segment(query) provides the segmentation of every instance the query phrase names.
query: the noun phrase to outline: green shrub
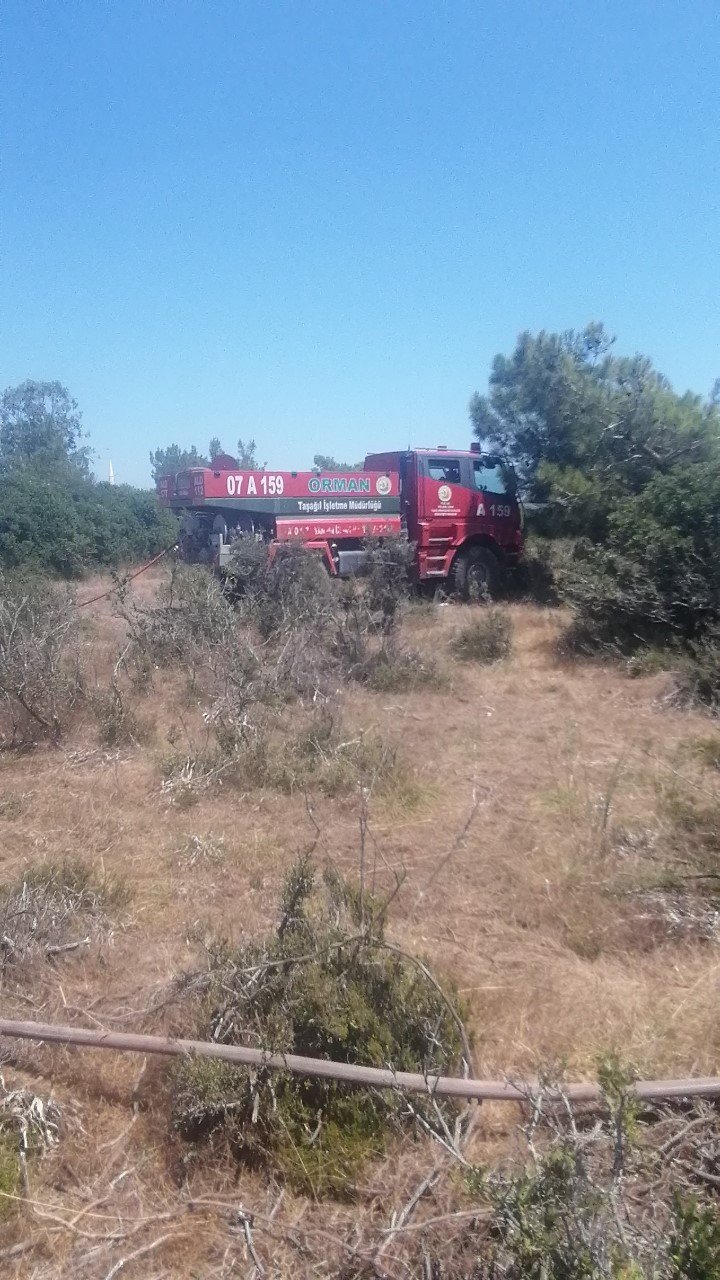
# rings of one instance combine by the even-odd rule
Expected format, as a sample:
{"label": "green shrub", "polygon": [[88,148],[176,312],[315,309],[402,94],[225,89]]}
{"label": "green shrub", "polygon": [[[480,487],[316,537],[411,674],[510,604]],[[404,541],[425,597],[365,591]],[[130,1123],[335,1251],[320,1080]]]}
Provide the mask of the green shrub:
{"label": "green shrub", "polygon": [[431,682],[440,683],[437,666],[433,658],[421,654],[418,650],[407,648],[400,642],[395,629],[379,630],[363,607],[353,602],[336,632],[331,654],[347,677],[377,692],[405,692]]}
{"label": "green shrub", "polygon": [[507,658],[512,653],[513,631],[513,623],[509,615],[497,609],[491,608],[484,611],[459,630],[451,641],[451,650],[457,658],[482,664],[489,664]]}
{"label": "green shrub", "polygon": [[508,594],[515,599],[526,600],[542,605],[557,605],[560,601],[560,593],[557,576],[558,564],[569,555],[569,544],[534,535],[526,538],[522,557],[516,569],[507,577]]}
{"label": "green shrub", "polygon": [[686,466],[653,478],[640,493],[617,502],[610,515],[607,543],[601,547],[580,539],[573,557],[562,573],[561,590],[575,612],[575,623],[568,641],[577,648],[589,650],[607,647],[630,653],[645,644],[702,643],[720,621],[720,463],[702,466]]}
{"label": "green shrub", "polygon": [[57,1143],[60,1131],[61,1113],[59,1106],[52,1097],[44,1097],[22,1087],[7,1087],[4,1077],[0,1074],[0,1224],[16,1212],[23,1190],[28,1194],[27,1179],[27,1166],[29,1160],[43,1155],[45,1151]]}
{"label": "green shrub", "polygon": [[675,700],[681,704],[705,706],[716,712],[720,707],[720,628],[713,626],[705,638],[700,641],[689,645],[689,650],[676,665],[675,680]]}
{"label": "green shrub", "polygon": [[16,1198],[20,1195],[22,1187],[20,1162],[18,1154],[17,1141],[11,1133],[6,1132],[0,1127],[0,1223],[5,1221],[13,1215],[17,1207]]}
{"label": "green shrub", "polygon": [[369,610],[379,612],[384,631],[390,629],[396,621],[401,604],[408,599],[410,592],[410,573],[414,556],[414,546],[405,535],[394,535],[381,538],[368,538],[364,544],[367,557],[366,566],[366,602]]}
{"label": "green shrub", "polygon": [[626,663],[626,670],[631,679],[648,677],[677,669],[684,659],[683,653],[675,646],[670,644],[664,647],[658,646],[649,646],[643,647],[631,654]]}
{"label": "green shrub", "polygon": [[340,605],[328,573],[319,555],[297,542],[279,544],[273,556],[257,576],[248,597],[251,611],[264,639],[292,632],[299,628],[312,626],[322,629],[333,617]]}
{"label": "green shrub", "polygon": [[137,713],[120,690],[117,677],[114,676],[108,689],[97,688],[89,694],[88,701],[97,725],[100,744],[108,748],[115,748],[125,745],[135,745],[151,737],[151,726],[138,717]]}
{"label": "green shrub", "polygon": [[670,1274],[672,1280],[720,1280],[720,1214],[716,1205],[699,1205],[695,1198],[686,1199],[676,1196],[673,1230],[669,1246]]}
{"label": "green shrub", "polygon": [[620,653],[632,653],[647,645],[664,645],[673,638],[662,598],[656,585],[641,566],[620,553],[594,546],[581,540],[576,545],[572,558],[560,573],[559,582],[563,598],[573,609],[574,618],[561,640],[561,648],[568,652],[589,653],[604,649]]}
{"label": "green shrub", "polygon": [[134,646],[136,660],[141,656],[153,666],[175,665],[180,659],[188,667],[210,661],[217,651],[226,649],[235,636],[237,619],[233,608],[216,579],[203,567],[177,564],[168,583],[160,589],[158,605],[143,607],[127,596],[123,582],[118,582],[117,610],[127,623]]}
{"label": "green shrub", "polygon": [[720,853],[720,805],[696,799],[694,795],[685,795],[674,789],[668,789],[663,800],[663,807],[667,817],[675,829],[675,844],[679,843],[679,837],[683,836],[685,844],[684,854],[703,852]]}
{"label": "green shrub", "polygon": [[[522,1129],[524,1148],[501,1166],[465,1170],[465,1185],[481,1210],[466,1234],[459,1234],[433,1254],[443,1261],[437,1274],[450,1280],[473,1276],[483,1280],[688,1280],[720,1280],[720,1217],[715,1203],[700,1203],[688,1193],[697,1175],[702,1182],[700,1151],[711,1162],[717,1149],[717,1119],[713,1107],[699,1102],[691,1111],[652,1113],[629,1088],[634,1075],[613,1055],[606,1055],[597,1072],[606,1105],[590,1125],[567,1099],[560,1103],[564,1085],[553,1076],[540,1081],[540,1095]],[[652,1183],[653,1196],[641,1199],[633,1191],[640,1184]],[[474,1270],[472,1263],[482,1258],[482,1270]]]}
{"label": "green shrub", "polygon": [[252,536],[241,535],[231,543],[229,562],[226,571],[226,577],[230,589],[238,593],[242,593],[255,586],[267,570],[268,558],[268,544]]}
{"label": "green shrub", "polygon": [[65,577],[77,577],[90,567],[108,567],[135,560],[143,560],[172,545],[177,537],[177,520],[170,510],[160,507],[154,492],[96,482],[78,472],[62,469],[39,472],[29,467],[0,471],[0,567],[56,574]]}
{"label": "green shrub", "polygon": [[174,570],[168,585],[161,590],[159,604],[146,608],[126,597],[121,583],[116,607],[128,626],[132,644],[126,664],[138,684],[147,685],[156,667],[180,667],[187,677],[193,693],[200,678],[204,677],[206,698],[223,703],[212,712],[241,716],[247,704],[259,697],[258,683],[263,676],[263,663],[232,603],[214,577],[203,567],[179,565]]}
{"label": "green shrub", "polygon": [[348,738],[341,721],[327,708],[321,708],[291,730],[267,731],[254,734],[239,751],[237,760],[238,778],[246,785],[267,786],[289,794],[317,789],[329,798],[355,792],[361,787],[386,796],[399,793],[406,799],[415,795],[416,787],[402,770],[396,748],[386,743],[378,734],[370,732]]}
{"label": "green shrub", "polygon": [[[409,958],[383,949],[383,928],[387,905],[328,873],[321,889],[312,864],[304,857],[296,863],[285,882],[277,931],[265,941],[235,950],[223,946],[211,952],[207,974],[186,979],[197,1013],[199,1035],[224,1043],[243,1042],[250,1026],[258,1043],[269,1050],[413,1071],[450,1072],[460,1064],[461,1044],[455,1016],[447,1001]],[[224,1134],[240,1160],[272,1165],[295,1185],[315,1195],[350,1195],[362,1162],[383,1150],[389,1129],[407,1121],[407,1102],[390,1092],[351,1089],[341,1083],[229,1068],[223,1063],[189,1061],[176,1069],[172,1088],[175,1127],[189,1140]],[[428,1124],[437,1123],[437,1113],[426,1098],[414,1104]],[[451,1105],[437,1103],[446,1119],[454,1113]]]}

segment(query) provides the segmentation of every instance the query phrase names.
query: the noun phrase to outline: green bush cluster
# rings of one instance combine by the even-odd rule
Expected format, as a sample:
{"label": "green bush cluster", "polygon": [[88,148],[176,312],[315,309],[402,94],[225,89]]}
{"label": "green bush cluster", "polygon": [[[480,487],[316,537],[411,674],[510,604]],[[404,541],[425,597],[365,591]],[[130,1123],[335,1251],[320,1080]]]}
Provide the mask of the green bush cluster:
{"label": "green bush cluster", "polygon": [[470,409],[477,436],[509,454],[519,471],[534,531],[555,543],[550,563],[537,565],[537,542],[529,541],[526,562],[518,574],[519,587],[527,592],[534,577],[541,593],[567,601],[575,614],[564,647],[585,652],[637,653],[647,647],[669,647],[686,652],[683,688],[687,696],[715,705],[720,698],[720,687],[712,669],[719,663],[715,630],[720,624],[720,382],[706,399],[689,392],[679,395],[646,356],[619,356],[603,324],[593,323],[580,332],[521,334],[511,356],[498,355],[493,363],[488,396],[474,395]]}
{"label": "green bush cluster", "polygon": [[559,605],[561,599],[558,581],[558,567],[567,556],[572,545],[565,539],[551,539],[529,531],[526,535],[522,558],[513,573],[508,575],[507,584],[509,598],[551,606]]}
{"label": "green bush cluster", "polygon": [[671,1280],[720,1280],[720,1214],[716,1205],[700,1204],[695,1196],[684,1197],[676,1195],[673,1228],[668,1250]]}
{"label": "green bush cluster", "polygon": [[684,644],[690,653],[692,645],[714,640],[714,630],[720,621],[720,463],[714,465],[689,466],[651,480],[641,494],[620,501],[610,515],[607,541],[600,546],[581,539],[563,575],[563,592],[575,613],[575,640],[580,647],[613,646],[627,653],[649,643]]}
{"label": "green bush cluster", "polygon": [[110,567],[125,562],[148,558],[172,544],[177,536],[177,521],[169,511],[160,507],[154,492],[95,482],[90,473],[91,451],[82,443],[81,413],[65,388],[58,383],[28,381],[0,395],[0,568],[40,570],[65,577],[76,577],[89,567]]}
{"label": "green bush cluster", "polygon": [[105,568],[148,558],[172,545],[177,536],[177,521],[170,511],[160,507],[155,494],[127,486],[95,482],[86,476],[60,469],[54,474],[39,473],[29,468],[6,471],[0,468],[0,566],[10,569],[39,570],[70,578],[79,576],[90,567]]}
{"label": "green bush cluster", "polygon": [[[665,1228],[658,1222],[646,1232],[634,1229],[628,1209],[617,1210],[618,1191],[598,1179],[597,1171],[589,1169],[576,1141],[569,1138],[554,1143],[529,1169],[512,1177],[488,1177],[483,1186],[492,1206],[492,1239],[485,1245],[486,1269],[478,1273],[485,1280],[569,1280],[720,1280],[720,1213],[715,1205],[676,1191]],[[621,1215],[627,1215],[627,1226],[623,1229]],[[447,1271],[448,1280],[461,1274]]]}
{"label": "green bush cluster", "polygon": [[[199,984],[196,975],[186,981],[197,1005],[197,1033],[221,1043],[246,1042],[248,1027],[259,1044],[271,1050],[402,1070],[451,1073],[458,1068],[462,1050],[457,1024],[450,1005],[410,958],[383,948],[386,905],[329,872],[320,885],[312,862],[301,857],[284,884],[277,930],[265,942],[234,949],[223,947],[211,954],[209,969]],[[363,1161],[383,1150],[388,1133],[408,1116],[406,1102],[391,1091],[352,1090],[340,1083],[237,1069],[215,1062],[192,1060],[176,1069],[172,1089],[175,1126],[187,1140],[223,1134],[241,1161],[272,1165],[296,1186],[315,1195],[349,1196]],[[416,1106],[433,1123],[434,1108],[422,1098]],[[438,1103],[444,1117],[452,1116],[452,1106]]]}
{"label": "green bush cluster", "polygon": [[264,639],[308,627],[321,631],[331,621],[337,607],[333,585],[318,555],[305,549],[302,544],[292,542],[278,545],[273,556],[263,563],[250,589],[249,605]]}
{"label": "green bush cluster", "polygon": [[[712,1106],[700,1102],[688,1111],[659,1113],[644,1106],[631,1087],[636,1074],[612,1052],[598,1062],[598,1081],[605,1101],[590,1123],[563,1095],[563,1080],[541,1075],[537,1098],[521,1129],[521,1148],[500,1165],[467,1167],[463,1182],[479,1211],[468,1231],[431,1253],[436,1280],[610,1280],[720,1280],[720,1214],[702,1166],[713,1163],[717,1147],[717,1123]],[[652,1197],[636,1197],[636,1188],[652,1185]]]}

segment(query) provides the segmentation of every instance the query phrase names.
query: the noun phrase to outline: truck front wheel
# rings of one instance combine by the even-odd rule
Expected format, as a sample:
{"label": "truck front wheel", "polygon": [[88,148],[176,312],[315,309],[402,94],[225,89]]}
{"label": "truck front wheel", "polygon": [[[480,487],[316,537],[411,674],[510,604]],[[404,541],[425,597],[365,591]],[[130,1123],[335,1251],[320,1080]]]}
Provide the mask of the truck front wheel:
{"label": "truck front wheel", "polygon": [[472,547],[458,556],[454,568],[454,583],[455,589],[462,599],[479,602],[486,602],[491,600],[497,595],[501,577],[500,566],[496,557],[490,550],[484,547]]}

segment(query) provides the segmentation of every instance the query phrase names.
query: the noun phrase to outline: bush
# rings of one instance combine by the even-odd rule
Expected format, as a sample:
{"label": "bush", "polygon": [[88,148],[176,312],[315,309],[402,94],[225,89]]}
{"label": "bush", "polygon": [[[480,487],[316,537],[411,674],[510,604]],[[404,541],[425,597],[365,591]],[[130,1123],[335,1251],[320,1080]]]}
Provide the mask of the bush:
{"label": "bush", "polygon": [[161,605],[146,610],[121,597],[119,608],[128,625],[133,643],[129,659],[138,681],[147,683],[155,666],[174,666],[181,662],[193,689],[204,681],[204,693],[209,700],[208,721],[217,725],[243,722],[250,708],[259,703],[276,706],[295,699],[325,700],[337,686],[337,668],[324,637],[325,618],[315,612],[315,604],[292,624],[292,631],[284,631],[260,644],[253,624],[258,611],[267,619],[277,603],[263,593],[260,584],[248,592],[239,608],[234,607],[229,595],[204,568],[178,566],[168,587],[161,592]]}
{"label": "bush", "polygon": [[675,700],[684,705],[704,705],[716,713],[720,707],[720,629],[714,626],[702,641],[690,644],[688,652],[682,656],[676,667],[675,676]]}
{"label": "bush", "polygon": [[254,586],[267,570],[268,556],[268,544],[252,536],[240,535],[231,544],[229,561],[226,571],[226,575],[229,588],[232,592],[241,593]]}
{"label": "bush", "polygon": [[268,786],[289,794],[316,789],[328,797],[352,793],[360,788],[388,797],[392,796],[413,801],[417,795],[417,785],[403,771],[395,748],[385,743],[379,735],[370,732],[348,739],[338,716],[325,707],[313,713],[304,724],[290,731],[281,729],[277,735],[259,732],[249,737],[237,756],[238,781],[245,785]]}
{"label": "bush", "polygon": [[389,630],[396,622],[400,606],[410,595],[410,573],[413,563],[414,547],[404,534],[379,538],[367,538],[364,544],[366,555],[366,602],[369,609],[380,614],[384,630]]}
{"label": "bush", "polygon": [[714,736],[691,741],[688,745],[693,755],[703,763],[707,768],[720,771],[720,738]]}
{"label": "bush", "polygon": [[[225,946],[211,952],[207,973],[186,978],[179,993],[195,1005],[199,1035],[224,1043],[244,1042],[250,1025],[259,1044],[271,1050],[427,1073],[450,1072],[458,1067],[462,1050],[456,1017],[447,1001],[411,959],[384,949],[383,927],[388,906],[328,873],[320,889],[312,863],[301,857],[285,881],[277,930],[266,941],[234,950]],[[298,1187],[313,1194],[349,1195],[363,1160],[382,1151],[390,1125],[406,1124],[411,1107],[395,1094],[351,1089],[336,1082],[246,1071],[213,1062],[190,1061],[175,1070],[173,1088],[174,1124],[190,1141],[223,1134],[240,1160],[272,1165]],[[436,1110],[426,1098],[414,1105],[427,1124],[438,1123]],[[453,1106],[436,1104],[446,1123]]]}
{"label": "bush", "polygon": [[8,1219],[15,1212],[17,1199],[19,1198],[22,1187],[20,1162],[17,1149],[17,1142],[10,1134],[6,1133],[0,1128],[0,1223]]}
{"label": "bush", "polygon": [[57,1103],[51,1098],[39,1096],[24,1088],[8,1089],[0,1074],[0,1222],[12,1216],[24,1184],[27,1194],[27,1159],[39,1155],[57,1143],[61,1116]]}
{"label": "bush", "polygon": [[620,554],[579,542],[575,549],[574,556],[559,577],[563,599],[572,606],[574,620],[561,639],[561,648],[569,652],[590,653],[604,649],[619,653],[632,653],[646,645],[666,644],[672,637],[662,599],[656,585],[639,565]]}
{"label": "bush", "polygon": [[98,880],[90,869],[76,859],[57,865],[51,864],[25,873],[20,884],[0,889],[0,958],[2,967],[15,966],[39,959],[48,960],[76,951],[108,933],[111,928],[110,912],[120,911],[127,901],[127,892],[119,883]]}
{"label": "bush", "polygon": [[0,745],[22,745],[44,736],[57,741],[80,693],[81,684],[77,658],[78,619],[74,601],[68,592],[45,581],[5,576],[0,571],[0,712]]}
{"label": "bush", "polygon": [[332,650],[332,654],[347,677],[377,692],[405,692],[429,681],[438,679],[434,660],[425,658],[416,650],[406,649],[398,639],[394,618],[388,625],[388,615],[378,623],[368,607],[366,593],[355,588],[349,595],[344,615],[336,627]]}
{"label": "bush", "polygon": [[128,561],[149,558],[172,544],[177,538],[177,520],[170,511],[160,506],[154,492],[96,482],[75,469],[59,467],[50,471],[19,467],[0,471],[0,567],[53,573],[65,577],[77,577],[90,566],[109,567]]}
{"label": "bush", "polygon": [[363,663],[352,671],[353,677],[375,692],[388,693],[409,692],[419,687],[431,683],[438,687],[443,683],[434,660],[425,657],[417,650],[403,648],[395,642],[386,642],[375,651],[368,654]]}
{"label": "bush", "polygon": [[568,557],[568,543],[537,536],[530,536],[526,538],[522,557],[516,569],[507,576],[508,593],[512,598],[529,601],[542,605],[556,606],[560,601],[560,593],[557,576],[558,563]]}
{"label": "bush", "polygon": [[158,606],[143,608],[126,596],[123,584],[119,584],[117,609],[127,624],[132,644],[127,663],[134,667],[136,681],[147,684],[155,667],[181,666],[193,685],[199,672],[206,672],[214,681],[217,688],[226,691],[231,687],[244,689],[260,670],[260,659],[239,626],[237,613],[219,583],[204,568],[176,565],[168,585],[161,588]]}
{"label": "bush", "polygon": [[138,718],[121,693],[116,677],[114,677],[108,690],[95,689],[89,697],[90,707],[97,723],[100,743],[104,747],[113,748],[128,744],[133,745],[148,737],[148,728]]}
{"label": "bush", "polygon": [[160,506],[155,492],[137,489],[129,485],[116,485],[87,481],[81,486],[76,486],[72,496],[75,510],[87,548],[83,561],[83,568],[89,564],[108,568],[122,564],[145,560],[172,546],[178,536],[178,524],[176,516],[168,509]]}
{"label": "bush", "polygon": [[264,639],[295,631],[300,627],[322,629],[334,616],[338,608],[338,601],[329,576],[318,554],[308,550],[300,543],[285,543],[278,546],[273,556],[259,573],[249,594],[250,609]]}
{"label": "bush", "polygon": [[343,672],[351,679],[377,692],[406,692],[431,681],[439,682],[436,665],[432,659],[423,658],[417,650],[405,648],[398,637],[398,623],[406,616],[409,597],[408,556],[412,557],[412,547],[404,537],[368,542],[368,579],[359,581],[350,580],[345,587],[343,614],[336,624],[332,652]]}
{"label": "bush", "polygon": [[641,493],[618,502],[610,515],[607,545],[597,547],[581,539],[562,576],[561,589],[576,614],[568,643],[579,649],[611,648],[630,653],[645,644],[700,643],[720,622],[720,463],[706,466],[687,466],[653,479]]}
{"label": "bush", "polygon": [[505,613],[497,609],[488,609],[459,630],[451,641],[451,650],[459,659],[484,664],[489,664],[507,658],[512,653],[513,631],[512,619]]}
{"label": "bush", "polygon": [[[466,1170],[465,1185],[478,1214],[463,1231],[452,1231],[451,1217],[437,1219],[422,1244],[422,1259],[431,1251],[427,1274],[442,1280],[628,1280],[720,1280],[720,1217],[710,1191],[703,1193],[703,1169],[713,1169],[718,1150],[717,1119],[713,1107],[701,1104],[688,1111],[641,1114],[639,1103],[614,1065],[609,1078],[599,1071],[606,1106],[591,1121],[562,1097],[562,1083],[554,1083],[552,1100],[543,1090],[522,1130],[523,1150],[504,1165]],[[652,1182],[652,1196],[636,1195],[636,1188]]]}
{"label": "bush", "polygon": [[669,1257],[671,1265],[671,1280],[717,1280],[720,1276],[720,1215],[716,1205],[699,1205],[695,1196],[688,1199],[676,1196],[674,1226],[669,1246]]}
{"label": "bush", "polygon": [[218,745],[208,746],[198,751],[191,749],[185,752],[174,750],[167,755],[162,764],[163,779],[161,786],[162,795],[172,804],[184,809],[194,806],[203,794],[227,780],[235,777],[238,771],[238,753],[235,741],[223,748]]}

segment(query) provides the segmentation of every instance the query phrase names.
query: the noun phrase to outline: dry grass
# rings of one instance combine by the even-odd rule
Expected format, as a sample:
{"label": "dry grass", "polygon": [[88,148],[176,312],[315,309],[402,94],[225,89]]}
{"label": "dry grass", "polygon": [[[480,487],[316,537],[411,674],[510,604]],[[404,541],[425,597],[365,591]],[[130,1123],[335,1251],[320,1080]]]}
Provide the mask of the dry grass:
{"label": "dry grass", "polygon": [[[554,645],[563,618],[555,611],[512,605],[513,655],[488,668],[451,660],[451,639],[469,621],[466,607],[440,605],[411,611],[404,628],[413,648],[441,662],[445,680],[406,692],[378,692],[353,686],[340,693],[344,725],[399,748],[412,805],[386,787],[370,795],[367,846],[379,887],[401,883],[387,928],[393,939],[452,977],[468,1003],[478,1075],[530,1074],[546,1062],[564,1060],[571,1078],[594,1074],[597,1054],[616,1048],[646,1076],[718,1072],[720,1047],[717,1013],[718,952],[706,931],[658,926],[658,893],[678,894],[697,863],[667,799],[668,787],[708,806],[718,802],[716,756],[696,747],[710,732],[704,714],[666,707],[663,674],[630,679],[618,667],[559,663]],[[289,794],[270,786],[226,785],[199,790],[191,810],[171,803],[161,790],[162,760],[203,735],[202,706],[181,668],[156,673],[145,693],[122,685],[129,710],[152,723],[153,735],[103,746],[91,714],[62,744],[24,756],[0,755],[0,885],[17,885],[30,870],[80,857],[99,879],[119,877],[132,888],[132,923],[106,956],[83,949],[57,961],[39,988],[3,995],[5,1015],[160,1030],[164,1016],[159,995],[177,973],[196,964],[199,944],[220,934],[241,942],[270,930],[280,883],[299,848],[312,844],[319,862],[356,874],[362,799],[350,786],[329,795],[309,783]],[[23,1085],[40,1094],[56,1089],[66,1119],[63,1140],[30,1175],[31,1206],[20,1206],[0,1244],[29,1246],[3,1262],[9,1276],[105,1278],[120,1260],[153,1245],[121,1268],[122,1278],[253,1275],[247,1232],[273,1275],[336,1275],[354,1224],[363,1233],[382,1231],[441,1153],[407,1144],[368,1169],[353,1209],[298,1198],[253,1174],[195,1160],[170,1137],[157,1070],[131,1058],[6,1044],[1,1064],[8,1088]],[[83,647],[94,677],[107,688],[123,639],[123,624],[106,599],[84,612]],[[484,1108],[469,1143],[474,1159],[490,1161],[507,1148],[515,1112],[501,1106]],[[446,1213],[457,1205],[452,1179],[443,1179],[421,1207],[421,1217]],[[132,590],[150,603],[161,579],[158,573],[138,579]],[[382,1256],[390,1275],[403,1274],[394,1237]],[[98,583],[86,583],[81,598],[94,595]],[[257,1215],[249,1228],[241,1210]]]}

